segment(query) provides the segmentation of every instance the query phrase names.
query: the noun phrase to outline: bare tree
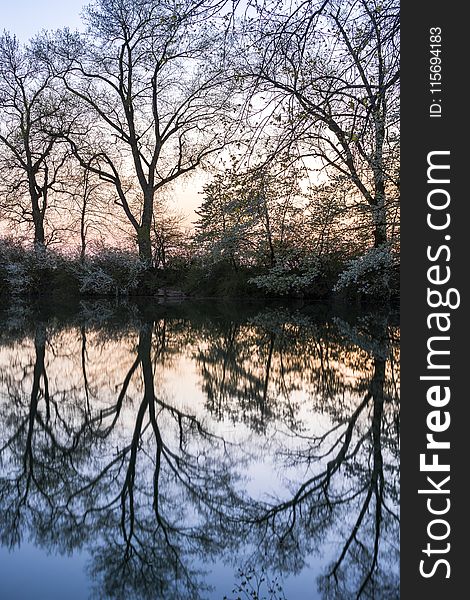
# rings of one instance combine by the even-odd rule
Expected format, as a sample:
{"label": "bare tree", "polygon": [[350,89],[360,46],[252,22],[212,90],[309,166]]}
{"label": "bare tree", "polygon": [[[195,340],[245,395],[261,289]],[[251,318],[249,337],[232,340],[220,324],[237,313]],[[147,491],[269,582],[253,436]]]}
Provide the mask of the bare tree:
{"label": "bare tree", "polygon": [[[174,180],[194,170],[212,153],[224,147],[227,141],[221,119],[231,107],[231,96],[223,64],[224,37],[217,33],[214,23],[219,5],[206,1],[187,0],[178,4],[145,0],[98,0],[85,10],[88,33],[82,36],[60,31],[53,44],[50,39],[44,47],[50,51],[50,56],[68,91],[81,101],[88,120],[85,129],[68,138],[81,166],[114,186],[116,200],[134,229],[141,259],[149,263],[152,259],[151,232],[156,192]],[[91,132],[97,132],[100,142],[92,146],[86,142]]]}
{"label": "bare tree", "polygon": [[51,135],[53,131],[67,132],[66,108],[63,94],[59,92],[52,74],[45,64],[36,57],[34,45],[22,46],[14,36],[4,32],[0,37],[0,103],[2,107],[0,118],[0,166],[3,178],[3,192],[2,207],[6,214],[21,223],[32,223],[34,228],[34,243],[36,251],[43,249],[48,239],[45,230],[46,212],[51,202],[51,196],[59,184],[62,171],[68,157],[66,146],[57,136]]}
{"label": "bare tree", "polygon": [[[293,158],[301,159],[312,169],[343,176],[350,182],[350,201],[361,203],[368,207],[371,218],[374,248],[387,244],[387,211],[398,195],[397,163],[398,159],[399,7],[397,0],[383,2],[364,0],[306,0],[281,8],[274,1],[258,9],[258,19],[246,21],[244,34],[251,39],[250,49],[240,54],[240,76],[248,82],[252,93],[257,100],[249,114],[260,114],[260,98],[269,105],[272,115],[269,120],[278,123],[279,131],[273,157],[280,149],[288,148]],[[266,120],[258,118],[258,127],[266,126]]]}

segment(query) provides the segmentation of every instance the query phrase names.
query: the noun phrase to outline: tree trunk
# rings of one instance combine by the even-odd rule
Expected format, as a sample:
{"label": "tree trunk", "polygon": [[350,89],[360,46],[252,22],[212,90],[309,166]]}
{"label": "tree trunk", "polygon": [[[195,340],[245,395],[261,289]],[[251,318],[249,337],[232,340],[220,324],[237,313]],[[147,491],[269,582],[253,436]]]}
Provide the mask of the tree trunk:
{"label": "tree trunk", "polygon": [[[373,207],[374,231],[374,248],[381,248],[388,253],[390,253],[390,248],[387,248],[387,218],[385,204],[385,194],[380,193],[376,199],[376,203]],[[382,300],[385,303],[389,301],[391,293],[390,286],[390,265],[384,265],[381,275],[383,283]]]}
{"label": "tree trunk", "polygon": [[31,203],[32,215],[34,227],[34,247],[36,252],[40,253],[44,251],[45,243],[44,220],[44,211],[42,211],[39,205],[39,196],[37,192],[35,182],[30,179],[29,184]]}
{"label": "tree trunk", "polygon": [[386,211],[384,204],[384,197],[379,197],[376,204],[373,207],[374,235],[374,247],[377,248],[382,246],[387,243]]}
{"label": "tree trunk", "polygon": [[34,246],[36,253],[40,253],[44,252],[45,248],[45,243],[44,224],[43,219],[41,214],[39,218],[35,218],[33,213],[34,226],[35,230],[34,235]]}
{"label": "tree trunk", "polygon": [[270,220],[267,206],[265,207],[266,219],[266,226],[267,236],[269,251],[269,256],[270,268],[274,267],[276,260],[273,242],[271,228]]}
{"label": "tree trunk", "polygon": [[142,261],[146,263],[150,267],[152,264],[153,254],[151,240],[151,233],[152,221],[154,217],[154,196],[153,185],[147,185],[145,189],[143,189],[143,207],[140,227],[139,227],[137,231],[139,256]]}
{"label": "tree trunk", "polygon": [[265,222],[266,235],[268,244],[269,252],[269,266],[272,268],[275,264],[276,260],[273,243],[271,225],[269,212],[267,200],[266,195],[264,188],[264,184],[262,184],[262,194],[261,192],[263,210],[264,214]]}
{"label": "tree trunk", "polygon": [[161,253],[161,258],[162,268],[165,269],[166,269],[166,256],[165,245],[165,241],[163,233],[162,234]]}
{"label": "tree trunk", "polygon": [[90,174],[88,170],[84,170],[84,187],[82,196],[82,200],[80,220],[80,240],[81,244],[80,249],[80,262],[84,262],[86,253],[86,235],[87,231],[86,220],[86,214],[88,201],[89,189],[89,182]]}
{"label": "tree trunk", "polygon": [[[382,247],[387,241],[387,233],[386,192],[384,170],[384,162],[383,149],[385,137],[385,119],[383,115],[385,111],[385,106],[383,106],[383,111],[378,110],[374,113],[375,129],[375,149],[373,165],[375,196],[375,203],[373,207],[374,229],[374,248]],[[384,103],[384,98],[381,102]]]}
{"label": "tree trunk", "polygon": [[86,237],[85,214],[85,210],[82,210],[80,226],[80,238],[81,242],[80,249],[80,262],[84,263],[86,252]]}
{"label": "tree trunk", "polygon": [[137,240],[138,244],[139,256],[142,261],[146,263],[150,266],[152,262],[152,249],[150,231],[150,224],[142,224],[137,231]]}

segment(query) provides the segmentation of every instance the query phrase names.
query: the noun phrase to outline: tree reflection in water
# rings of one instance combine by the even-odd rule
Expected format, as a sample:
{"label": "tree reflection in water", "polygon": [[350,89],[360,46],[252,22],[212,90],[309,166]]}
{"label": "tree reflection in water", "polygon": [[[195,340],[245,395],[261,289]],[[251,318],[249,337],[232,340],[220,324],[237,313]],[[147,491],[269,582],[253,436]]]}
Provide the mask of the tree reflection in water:
{"label": "tree reflection in water", "polygon": [[[161,309],[149,317],[134,309],[131,318],[118,322],[101,310],[102,318],[91,320],[89,306],[69,319],[36,319],[36,325],[3,333],[0,409],[2,418],[0,495],[2,544],[12,548],[30,536],[40,547],[61,553],[85,549],[90,555],[89,574],[98,598],[210,598],[210,564],[220,559],[255,576],[269,572],[279,583],[311,562],[319,562],[323,574],[306,589],[304,598],[311,598],[315,585],[325,599],[398,598],[398,331],[382,315],[350,323],[341,319],[320,320],[287,309],[265,310],[247,317],[201,318],[179,310]],[[269,490],[247,478],[251,467],[263,459],[263,452],[281,476]],[[183,387],[172,389],[177,376]]]}

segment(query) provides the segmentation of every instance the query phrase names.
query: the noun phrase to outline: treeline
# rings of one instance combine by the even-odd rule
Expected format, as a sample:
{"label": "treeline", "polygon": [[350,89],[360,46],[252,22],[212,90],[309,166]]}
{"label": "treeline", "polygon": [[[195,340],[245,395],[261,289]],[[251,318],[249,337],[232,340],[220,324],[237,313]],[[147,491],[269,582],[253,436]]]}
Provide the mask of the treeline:
{"label": "treeline", "polygon": [[[56,285],[84,293],[154,293],[163,286],[176,285],[189,293],[295,295],[322,296],[341,289],[376,297],[390,296],[397,288],[399,218],[398,207],[399,6],[397,1],[309,0],[301,2],[229,3],[224,0],[189,0],[163,2],[155,0],[96,0],[84,10],[85,33],[64,30],[41,33],[24,46],[7,31],[0,36],[0,195],[1,225],[0,288],[11,293],[39,293]],[[208,174],[194,228],[190,229],[179,211],[171,209],[169,199],[178,195],[177,186],[202,169]]]}
{"label": "treeline", "polygon": [[6,297],[15,302],[25,297],[54,296],[57,301],[79,296],[152,296],[176,298],[188,297],[286,297],[318,299],[351,299],[368,302],[398,300],[399,288],[399,268],[387,251],[372,251],[348,263],[332,254],[306,267],[310,270],[302,273],[297,269],[288,270],[277,265],[271,269],[258,265],[240,265],[234,268],[230,261],[222,260],[212,264],[204,258],[186,261],[180,257],[169,261],[166,268],[155,268],[142,261],[135,253],[117,248],[101,248],[85,259],[50,250],[40,254],[10,239],[0,240],[0,297]]}

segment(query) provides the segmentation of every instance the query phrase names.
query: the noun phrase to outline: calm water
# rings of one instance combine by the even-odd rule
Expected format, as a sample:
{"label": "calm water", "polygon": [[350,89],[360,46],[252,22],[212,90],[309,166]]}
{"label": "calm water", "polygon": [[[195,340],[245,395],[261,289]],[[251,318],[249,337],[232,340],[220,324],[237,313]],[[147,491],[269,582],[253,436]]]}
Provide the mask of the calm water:
{"label": "calm water", "polygon": [[0,562],[1,598],[8,600],[138,599],[297,600],[371,598],[382,600],[398,598],[399,410],[398,326],[384,314],[335,315],[314,307],[252,306],[196,303],[175,305],[115,304],[103,301],[56,309],[34,306],[12,307],[1,314],[0,355]]}

